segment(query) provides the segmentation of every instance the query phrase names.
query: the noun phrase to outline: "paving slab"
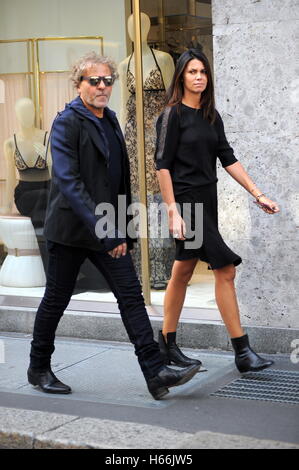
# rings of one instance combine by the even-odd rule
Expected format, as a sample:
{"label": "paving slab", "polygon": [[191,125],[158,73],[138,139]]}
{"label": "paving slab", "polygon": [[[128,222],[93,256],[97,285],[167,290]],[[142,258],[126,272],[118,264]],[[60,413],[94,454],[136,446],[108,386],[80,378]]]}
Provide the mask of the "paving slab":
{"label": "paving slab", "polygon": [[[207,372],[198,373],[191,381],[180,387],[172,389],[167,399],[159,401],[153,400],[147,389],[144,378],[140,370],[132,345],[119,343],[99,343],[86,341],[60,340],[56,344],[56,349],[53,357],[52,368],[61,381],[71,386],[73,393],[59,399],[86,401],[91,402],[154,408],[162,408],[171,405],[177,396],[184,396],[206,383],[224,375],[234,369],[234,363],[231,355],[213,355],[202,352],[200,358],[208,370]],[[14,338],[10,337],[2,337],[5,347],[5,363],[0,365],[0,391],[7,391],[26,395],[39,396],[41,392],[29,385],[26,376],[28,365],[31,336]],[[199,352],[190,351],[189,356],[195,358],[199,357]],[[45,395],[50,399],[51,395]]]}

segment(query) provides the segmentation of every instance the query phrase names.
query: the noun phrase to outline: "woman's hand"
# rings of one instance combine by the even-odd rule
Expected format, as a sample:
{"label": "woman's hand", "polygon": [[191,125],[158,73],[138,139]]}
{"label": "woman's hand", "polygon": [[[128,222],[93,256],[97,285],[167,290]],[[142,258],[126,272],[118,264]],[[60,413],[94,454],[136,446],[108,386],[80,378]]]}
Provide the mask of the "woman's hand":
{"label": "woman's hand", "polygon": [[175,238],[181,240],[185,240],[186,232],[186,226],[184,221],[178,212],[174,212],[176,213],[169,213],[169,229],[174,239]]}
{"label": "woman's hand", "polygon": [[269,214],[273,214],[279,212],[280,210],[276,202],[273,201],[265,196],[261,196],[258,201],[254,201],[263,211]]}
{"label": "woman's hand", "polygon": [[121,256],[125,256],[127,252],[127,243],[123,243],[119,245],[112,250],[108,252],[109,255],[114,258],[120,258]]}
{"label": "woman's hand", "polygon": [[[241,186],[242,186],[252,195],[257,198],[256,201],[252,201],[255,203],[265,212],[269,214],[273,214],[279,212],[280,210],[277,203],[268,198],[264,195],[262,195],[260,190],[253,182],[239,161],[238,161],[224,168]],[[258,198],[257,195],[260,195]]]}

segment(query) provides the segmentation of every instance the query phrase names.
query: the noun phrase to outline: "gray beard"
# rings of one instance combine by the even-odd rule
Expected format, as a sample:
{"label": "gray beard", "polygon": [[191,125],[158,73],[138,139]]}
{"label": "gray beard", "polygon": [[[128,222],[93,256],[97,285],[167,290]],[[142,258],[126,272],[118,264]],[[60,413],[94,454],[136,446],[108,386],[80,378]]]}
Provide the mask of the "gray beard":
{"label": "gray beard", "polygon": [[102,109],[106,107],[107,107],[108,103],[102,106],[97,106],[92,103],[88,103],[89,105],[90,106],[95,109]]}

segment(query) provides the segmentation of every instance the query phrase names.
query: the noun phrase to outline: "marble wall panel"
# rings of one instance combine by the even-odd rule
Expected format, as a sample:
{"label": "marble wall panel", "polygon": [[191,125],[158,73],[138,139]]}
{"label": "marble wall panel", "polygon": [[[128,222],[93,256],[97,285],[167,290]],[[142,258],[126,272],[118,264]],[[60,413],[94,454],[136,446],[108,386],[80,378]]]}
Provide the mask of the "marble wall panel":
{"label": "marble wall panel", "polygon": [[214,63],[216,98],[216,106],[223,110],[228,130],[233,131],[264,131],[288,133],[297,131],[299,122],[297,111],[299,100],[299,86],[298,75],[299,71],[298,44],[299,21],[293,20],[289,22],[254,23],[214,26]]}
{"label": "marble wall panel", "polygon": [[270,238],[265,241],[256,236],[250,240],[244,240],[234,241],[233,248],[242,258],[242,264],[237,267],[236,287],[242,323],[249,325],[291,328],[299,328],[299,311],[298,282],[299,242],[290,240],[283,243],[278,243]]}
{"label": "marble wall panel", "polygon": [[212,0],[212,16],[214,24],[223,24],[255,22],[266,21],[273,21],[282,20],[287,21],[291,18],[294,19],[299,18],[298,5],[298,0]]}
{"label": "marble wall panel", "polygon": [[298,185],[299,177],[299,165],[298,138],[280,135],[270,136],[266,133],[227,133],[227,138],[234,150],[235,154],[259,189],[279,204],[281,210],[280,214],[270,215],[266,214],[253,204],[254,198],[236,182],[218,163],[218,178],[219,222],[223,235],[230,239],[246,238],[257,232],[262,239],[266,239],[270,232],[272,239],[279,240],[298,239],[299,235],[299,189]]}
{"label": "marble wall panel", "polygon": [[236,0],[213,0],[214,69],[215,73],[216,106],[223,118],[227,137],[236,155],[259,188],[280,205],[281,213],[273,215],[267,215],[253,204],[251,196],[218,165],[219,223],[220,230],[227,244],[242,257],[243,262],[237,269],[236,285],[243,324],[289,328],[299,328],[299,297],[297,292],[299,283],[299,187],[298,182],[299,168],[298,135],[299,73],[298,46],[298,1]]}

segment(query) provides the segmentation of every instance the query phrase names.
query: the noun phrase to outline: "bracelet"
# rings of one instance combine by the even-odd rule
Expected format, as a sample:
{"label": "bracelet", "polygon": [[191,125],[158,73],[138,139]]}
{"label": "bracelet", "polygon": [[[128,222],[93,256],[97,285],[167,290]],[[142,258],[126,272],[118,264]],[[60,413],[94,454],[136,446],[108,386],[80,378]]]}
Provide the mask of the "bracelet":
{"label": "bracelet", "polygon": [[262,196],[266,196],[264,195],[266,194],[263,193],[259,194],[257,197],[256,195],[256,200],[258,200],[259,202],[259,200]]}

